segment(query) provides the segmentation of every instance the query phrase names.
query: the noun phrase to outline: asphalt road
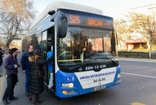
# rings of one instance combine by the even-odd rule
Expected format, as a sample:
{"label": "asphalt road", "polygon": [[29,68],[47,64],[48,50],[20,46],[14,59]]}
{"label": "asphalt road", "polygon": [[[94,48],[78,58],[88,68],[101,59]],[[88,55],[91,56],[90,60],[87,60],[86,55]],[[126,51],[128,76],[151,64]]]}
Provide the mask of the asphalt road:
{"label": "asphalt road", "polygon": [[[124,61],[120,61],[121,68],[122,74],[122,82],[120,85],[103,90],[96,92],[88,94],[70,98],[58,100],[56,96],[55,95],[45,88],[45,89],[44,93],[39,97],[42,102],[43,103],[39,105],[156,105],[156,71],[155,66],[156,68],[156,63],[136,62]],[[15,96],[19,99],[15,101],[10,101],[12,102],[8,105],[31,105],[31,103],[25,95],[25,90],[24,86],[25,82],[25,76],[22,72],[20,68],[19,71],[19,75],[18,73],[19,78],[19,82],[15,89]],[[6,79],[2,85],[2,78],[0,78],[0,85],[4,87],[3,92],[6,86]],[[3,105],[1,101],[0,105]]]}

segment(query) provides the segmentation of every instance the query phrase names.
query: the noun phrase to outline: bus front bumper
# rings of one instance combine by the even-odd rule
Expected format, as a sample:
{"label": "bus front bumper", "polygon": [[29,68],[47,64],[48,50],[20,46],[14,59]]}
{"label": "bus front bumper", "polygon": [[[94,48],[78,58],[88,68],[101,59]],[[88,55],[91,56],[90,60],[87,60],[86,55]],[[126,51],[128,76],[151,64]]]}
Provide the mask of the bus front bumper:
{"label": "bus front bumper", "polygon": [[58,97],[63,98],[67,98],[76,96],[85,94],[94,92],[108,88],[116,85],[120,84],[121,80],[121,79],[118,80],[108,84],[102,85],[96,87],[84,89],[79,89],[78,91],[75,87],[73,88],[61,88],[61,90],[59,94],[58,96],[57,94]]}

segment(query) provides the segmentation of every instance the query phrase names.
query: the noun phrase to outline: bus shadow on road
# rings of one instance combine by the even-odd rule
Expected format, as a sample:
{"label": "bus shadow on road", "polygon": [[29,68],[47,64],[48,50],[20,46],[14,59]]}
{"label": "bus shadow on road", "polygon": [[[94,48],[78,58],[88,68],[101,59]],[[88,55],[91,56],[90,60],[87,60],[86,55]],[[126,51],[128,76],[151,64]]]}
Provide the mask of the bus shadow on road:
{"label": "bus shadow on road", "polygon": [[115,92],[114,93],[113,89],[109,88],[111,89],[107,89],[91,93],[78,96],[69,98],[59,98],[54,95],[50,90],[46,89],[45,88],[45,92],[41,95],[41,101],[43,101],[43,105],[92,105],[96,104],[96,105],[100,103],[106,101],[104,100],[108,101],[109,98],[110,100]]}

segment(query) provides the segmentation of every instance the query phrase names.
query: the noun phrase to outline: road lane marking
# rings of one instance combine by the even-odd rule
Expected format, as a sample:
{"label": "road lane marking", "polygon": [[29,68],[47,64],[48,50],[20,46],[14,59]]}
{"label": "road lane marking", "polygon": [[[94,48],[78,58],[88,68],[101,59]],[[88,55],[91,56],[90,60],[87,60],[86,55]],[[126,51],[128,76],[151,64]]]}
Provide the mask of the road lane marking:
{"label": "road lane marking", "polygon": [[137,69],[145,69],[150,67],[144,66],[139,66],[141,67],[137,67]]}
{"label": "road lane marking", "polygon": [[134,102],[136,103],[131,103],[131,105],[147,105],[145,104],[141,104],[143,103]]}
{"label": "road lane marking", "polygon": [[152,76],[146,75],[135,74],[131,73],[121,72],[121,74],[123,74],[135,76],[144,77],[149,78],[156,79],[156,77]]}
{"label": "road lane marking", "polygon": [[1,101],[2,97],[1,99],[2,95],[4,86],[5,74],[5,69],[3,69],[3,71],[0,83],[0,103]]}

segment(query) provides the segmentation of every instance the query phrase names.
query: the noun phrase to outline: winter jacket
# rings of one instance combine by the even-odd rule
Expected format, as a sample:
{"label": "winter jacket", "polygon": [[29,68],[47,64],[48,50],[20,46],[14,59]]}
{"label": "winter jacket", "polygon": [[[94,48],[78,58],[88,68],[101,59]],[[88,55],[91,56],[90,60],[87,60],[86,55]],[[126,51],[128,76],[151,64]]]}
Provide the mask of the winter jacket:
{"label": "winter jacket", "polygon": [[[48,68],[48,71],[52,73],[53,71],[53,61],[52,61],[47,64]],[[47,54],[47,59],[53,56],[53,51],[49,51]]]}
{"label": "winter jacket", "polygon": [[[39,77],[39,72],[38,71],[39,70],[43,70],[43,64],[45,64],[53,60],[53,57],[50,58],[46,60],[42,60],[40,56],[38,55],[34,56],[30,56],[29,58],[30,64],[30,92],[34,94],[40,95],[44,90],[44,88],[43,77]],[[35,61],[36,60],[37,65],[38,66],[36,67]],[[38,69],[37,71],[37,67],[39,67],[38,68]]]}
{"label": "winter jacket", "polygon": [[23,70],[30,70],[30,63],[28,58],[30,57],[28,56],[33,56],[33,53],[29,53],[27,50],[26,52],[24,52],[21,58],[22,71]]}
{"label": "winter jacket", "polygon": [[14,55],[9,54],[5,60],[4,62],[4,66],[6,70],[6,74],[17,74],[18,72],[16,67],[15,69],[15,65],[18,65],[17,58],[17,57],[12,56]]}

